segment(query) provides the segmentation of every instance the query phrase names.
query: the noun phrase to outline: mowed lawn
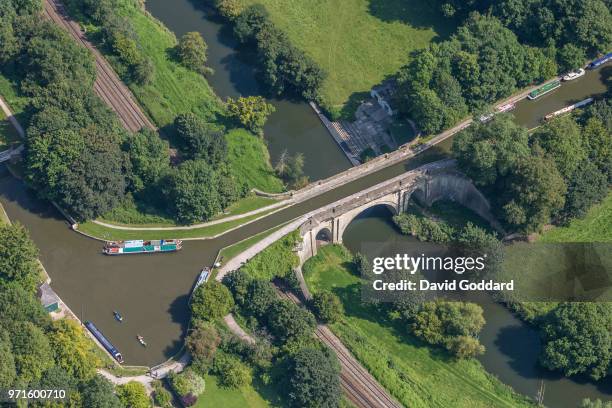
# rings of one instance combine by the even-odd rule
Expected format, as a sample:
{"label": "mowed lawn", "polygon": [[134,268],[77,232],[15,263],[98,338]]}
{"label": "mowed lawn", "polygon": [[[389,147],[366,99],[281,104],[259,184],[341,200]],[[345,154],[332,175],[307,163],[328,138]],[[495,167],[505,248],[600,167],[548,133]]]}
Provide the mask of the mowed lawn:
{"label": "mowed lawn", "polygon": [[337,108],[347,103],[352,94],[366,92],[392,74],[409,61],[409,53],[416,49],[424,48],[434,39],[446,36],[455,29],[454,23],[440,15],[440,0],[241,0],[246,5],[260,3],[266,7],[274,23],[288,35],[292,43],[312,57],[328,74],[322,90],[322,96],[326,104]]}
{"label": "mowed lawn", "polygon": [[602,203],[591,208],[587,214],[583,219],[575,219],[566,227],[556,227],[541,236],[540,242],[612,242],[612,193],[609,193]]}
{"label": "mowed lawn", "polygon": [[361,303],[360,280],[351,269],[351,256],[346,249],[338,246],[327,246],[320,249],[318,255],[308,260],[304,266],[304,275],[310,290],[314,293],[323,290],[334,292],[342,299],[346,313],[345,319],[330,326],[353,354],[386,389],[404,405],[413,408],[453,407],[476,408],[506,407],[510,408],[534,406],[524,397],[517,394],[486,371],[477,360],[454,360],[442,351],[423,344],[409,334],[408,328],[401,324],[388,320],[384,314]]}

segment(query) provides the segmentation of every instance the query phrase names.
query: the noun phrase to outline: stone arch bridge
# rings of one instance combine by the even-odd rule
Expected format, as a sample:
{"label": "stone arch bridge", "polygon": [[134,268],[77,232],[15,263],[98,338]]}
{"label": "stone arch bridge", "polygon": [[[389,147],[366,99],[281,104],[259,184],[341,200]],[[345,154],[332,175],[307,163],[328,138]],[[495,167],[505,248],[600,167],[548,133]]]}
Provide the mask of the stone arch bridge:
{"label": "stone arch bridge", "polygon": [[414,196],[421,203],[429,207],[436,201],[443,199],[454,201],[472,210],[499,229],[499,226],[491,212],[489,202],[467,177],[457,171],[454,160],[444,160],[425,165],[350,196],[306,214],[307,219],[302,222],[299,228],[303,243],[298,250],[298,254],[302,262],[309,258],[317,253],[318,241],[341,243],[344,232],[353,219],[366,210],[376,206],[383,205],[390,209],[394,216],[406,211],[410,198]]}

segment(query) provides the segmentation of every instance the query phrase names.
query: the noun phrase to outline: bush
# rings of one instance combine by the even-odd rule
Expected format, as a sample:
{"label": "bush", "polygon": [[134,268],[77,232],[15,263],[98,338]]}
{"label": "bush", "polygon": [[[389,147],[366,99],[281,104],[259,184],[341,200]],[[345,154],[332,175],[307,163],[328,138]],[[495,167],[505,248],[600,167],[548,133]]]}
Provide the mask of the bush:
{"label": "bush", "polygon": [[206,374],[211,365],[218,347],[221,341],[220,337],[215,326],[207,322],[197,322],[192,330],[187,337],[185,343],[188,350],[191,354],[193,358],[192,366],[202,374]]}
{"label": "bush", "polygon": [[335,293],[324,291],[314,294],[312,301],[312,305],[314,312],[318,319],[326,323],[334,323],[342,319],[344,312],[343,304]]}
{"label": "bush", "polygon": [[236,99],[227,98],[226,105],[230,116],[236,119],[238,122],[251,131],[259,135],[263,135],[263,128],[268,117],[271,114],[275,111],[274,106],[266,102],[266,100],[261,96],[250,96],[248,97],[240,97]]}
{"label": "bush", "polygon": [[120,401],[122,402],[124,406],[132,408],[147,408],[152,407],[151,400],[147,394],[145,387],[140,383],[135,381],[131,381],[126,384],[120,385],[115,388]]}
{"label": "bush", "polygon": [[170,392],[166,389],[165,389],[160,381],[155,381],[152,383],[153,391],[153,398],[155,405],[164,408],[172,408],[172,396]]}
{"label": "bush", "polygon": [[225,353],[218,353],[214,360],[213,369],[214,373],[218,375],[220,380],[220,384],[226,387],[233,388],[237,388],[251,383],[252,379],[252,374],[250,368],[247,366],[236,357]]}
{"label": "bush", "polygon": [[204,392],[205,388],[205,380],[189,367],[179,374],[172,373],[169,377],[170,383],[177,394],[182,397],[189,395],[197,396]]}
{"label": "bush", "polygon": [[451,241],[454,231],[451,226],[443,222],[438,222],[425,217],[405,213],[393,217],[393,220],[403,234],[409,234],[414,236],[421,241],[444,243]]}
{"label": "bush", "polygon": [[192,319],[197,319],[213,321],[221,318],[229,313],[234,304],[231,294],[227,288],[219,282],[213,280],[205,284],[198,287],[194,293],[191,302]]}

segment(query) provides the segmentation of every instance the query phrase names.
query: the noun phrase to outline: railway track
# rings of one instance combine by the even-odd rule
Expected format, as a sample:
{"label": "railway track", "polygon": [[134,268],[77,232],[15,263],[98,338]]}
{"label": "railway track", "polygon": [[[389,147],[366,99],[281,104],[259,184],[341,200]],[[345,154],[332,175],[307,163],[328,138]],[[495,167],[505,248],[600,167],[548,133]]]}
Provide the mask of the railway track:
{"label": "railway track", "polygon": [[[360,408],[400,408],[403,406],[392,398],[387,392],[356,360],[349,351],[327,326],[323,325],[318,325],[315,333],[315,337],[332,349],[336,354],[341,366],[340,381],[344,392],[347,398],[356,406]],[[301,300],[291,292],[288,292],[276,286],[279,295],[301,306],[302,304]]]}
{"label": "railway track", "polygon": [[63,29],[78,42],[91,51],[95,59],[97,75],[94,85],[94,91],[118,116],[123,126],[134,133],[144,127],[156,130],[155,126],[140,108],[131,92],[122,82],[109,64],[95,47],[86,39],[85,35],[77,23],[71,20],[67,14],[62,4],[57,0],[44,0],[44,15]]}

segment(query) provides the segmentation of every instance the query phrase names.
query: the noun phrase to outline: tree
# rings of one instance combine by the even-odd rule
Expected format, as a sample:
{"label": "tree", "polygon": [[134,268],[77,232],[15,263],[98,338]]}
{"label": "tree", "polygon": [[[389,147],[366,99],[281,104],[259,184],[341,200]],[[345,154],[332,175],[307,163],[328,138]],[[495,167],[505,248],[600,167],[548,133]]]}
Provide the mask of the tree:
{"label": "tree", "polygon": [[[55,366],[50,368],[43,373],[41,380],[36,383],[31,385],[33,388],[42,389],[61,389],[66,391],[66,401],[64,406],[69,407],[76,407],[81,406],[82,398],[78,391],[78,380],[69,374],[67,371],[60,367]],[[54,407],[55,405],[50,405]]]}
{"label": "tree", "polygon": [[125,140],[123,149],[127,152],[131,166],[131,189],[136,192],[140,192],[146,188],[154,186],[164,174],[168,172],[170,166],[169,151],[169,145],[167,141],[163,139],[155,132],[146,128],[141,129],[141,130]]}
{"label": "tree", "polygon": [[28,321],[34,323],[37,327],[47,328],[51,322],[48,314],[42,306],[40,302],[20,285],[14,282],[8,283],[4,283],[0,281],[0,314],[3,318],[0,321],[0,328],[4,328],[11,332],[15,331],[14,325],[20,322]]}
{"label": "tree", "polygon": [[131,80],[137,84],[143,86],[151,84],[153,81],[155,73],[155,66],[150,58],[141,58],[130,67],[131,76]]}
{"label": "tree", "polygon": [[26,229],[20,223],[9,225],[0,225],[0,279],[16,282],[29,292],[33,293],[41,278],[38,260],[38,249],[30,238]]}
{"label": "tree", "polygon": [[223,279],[223,283],[229,288],[233,295],[235,301],[238,305],[243,306],[247,304],[245,303],[249,297],[247,294],[248,293],[250,284],[253,279],[243,269],[239,269],[229,273],[225,275]]}
{"label": "tree", "polygon": [[612,408],[612,401],[605,402],[599,399],[593,400],[591,400],[587,398],[586,398],[581,401],[579,408]]}
{"label": "tree", "polygon": [[222,128],[215,124],[208,123],[194,114],[190,113],[178,115],[174,122],[182,149],[186,157],[194,159],[202,159],[210,162],[212,166],[216,167],[227,157],[227,143]]}
{"label": "tree", "polygon": [[250,368],[247,366],[235,356],[225,353],[218,353],[214,361],[214,371],[219,377],[222,385],[231,388],[238,388],[251,383],[252,379],[252,374]]}
{"label": "tree", "polygon": [[477,337],[485,322],[482,308],[476,304],[464,302],[440,301],[424,303],[420,310],[414,317],[411,327],[414,334],[428,343],[442,346],[459,358],[468,358],[484,352],[484,347],[478,343]]}
{"label": "tree", "polygon": [[509,115],[496,115],[492,121],[487,124],[476,123],[458,134],[453,141],[453,154],[457,160],[460,169],[478,185],[486,186],[494,184],[499,178],[507,175],[516,165],[519,159],[529,155],[528,132],[523,128],[515,124]]}
{"label": "tree", "polygon": [[83,399],[83,406],[94,408],[123,408],[123,406],[117,395],[115,395],[113,385],[106,379],[99,375],[95,375],[92,379],[85,383],[82,387],[81,392]]}
{"label": "tree", "polygon": [[32,381],[36,381],[40,379],[44,371],[54,366],[53,353],[48,340],[44,333],[41,329],[30,322],[19,322],[14,324],[15,329],[11,334],[11,340],[16,369],[18,374],[18,378],[25,383]]}
{"label": "tree", "polygon": [[608,192],[608,177],[600,171],[594,163],[584,159],[577,167],[569,182],[565,205],[562,211],[562,221],[567,223],[573,218],[580,218],[584,217],[591,206],[599,202],[605,198]]}
{"label": "tree", "polygon": [[270,306],[267,318],[270,331],[283,343],[292,340],[304,338],[312,336],[316,327],[316,321],[313,315],[308,311],[287,300],[277,300]]}
{"label": "tree", "polygon": [[0,366],[0,388],[7,389],[12,386],[17,376],[17,373],[15,363],[15,359],[12,352],[12,348],[9,337],[9,332],[0,329],[0,361],[4,362]]}
{"label": "tree", "polygon": [[573,302],[569,303],[562,303],[553,310],[545,319],[542,332],[544,336],[541,360],[543,366],[551,370],[561,371],[567,376],[584,373],[597,380],[608,375],[612,357],[612,305],[608,303],[584,303]]}
{"label": "tree", "polygon": [[234,305],[234,301],[228,289],[221,283],[214,280],[198,287],[193,294],[191,302],[192,319],[197,319],[213,321],[227,315]]}
{"label": "tree", "polygon": [[117,395],[122,404],[127,407],[134,408],[147,408],[152,407],[151,400],[143,384],[135,381],[131,381],[116,387]]}
{"label": "tree", "polygon": [[304,174],[303,165],[304,167],[304,157],[302,153],[297,153],[293,156],[283,153],[278,163],[275,168],[277,175],[283,179],[287,184],[293,188],[298,188],[302,187],[308,183],[308,178]]}
{"label": "tree", "polygon": [[584,50],[573,44],[568,43],[558,49],[557,54],[557,59],[559,66],[560,72],[568,72],[579,68],[583,66],[586,60],[586,55]]}
{"label": "tree", "polygon": [[221,339],[216,329],[212,324],[205,322],[197,322],[192,330],[186,338],[185,344],[193,359],[192,365],[201,373],[206,374],[212,362],[218,347],[221,341]]}
{"label": "tree", "polygon": [[338,296],[331,292],[324,291],[314,294],[312,301],[312,305],[314,312],[318,319],[326,323],[334,323],[340,320],[344,314],[344,307]]}
{"label": "tree", "polygon": [[554,162],[549,158],[543,156],[543,152],[537,150],[533,155],[518,162],[516,167],[509,178],[509,182],[501,201],[507,203],[502,208],[502,216],[509,225],[527,232],[535,231],[550,220],[552,215],[557,213],[565,204],[566,185]]}
{"label": "tree", "polygon": [[325,347],[323,350],[311,348],[305,348],[297,352],[290,360],[288,373],[289,379],[289,390],[288,394],[292,406],[308,408],[330,408],[339,406],[341,396],[340,379],[340,368],[336,356],[332,351]]}
{"label": "tree", "polygon": [[74,320],[63,319],[54,322],[54,329],[50,337],[51,345],[54,351],[56,364],[73,377],[80,380],[87,380],[94,376],[96,367],[100,365],[100,361],[95,353],[94,344],[87,338],[82,329]]}
{"label": "tree", "polygon": [[162,190],[168,207],[178,221],[187,224],[210,219],[222,210],[222,199],[219,193],[219,177],[208,164],[202,160],[190,160],[182,163],[166,176]]}
{"label": "tree", "polygon": [[246,298],[247,301],[243,305],[247,312],[259,318],[266,316],[270,307],[277,299],[277,295],[273,287],[268,281],[256,279],[250,282],[248,286],[248,290]]}
{"label": "tree", "polygon": [[551,121],[536,130],[532,136],[533,143],[538,143],[545,151],[549,155],[553,158],[560,173],[567,181],[571,177],[579,163],[586,158],[587,153],[583,145],[583,139],[580,128],[576,123],[571,116],[564,116]]}
{"label": "tree", "polygon": [[244,7],[240,0],[216,0],[216,7],[220,14],[226,18],[233,20],[237,18],[241,13]]}
{"label": "tree", "polygon": [[204,74],[211,71],[205,65],[207,61],[207,45],[199,32],[186,32],[180,39],[176,48],[177,54],[182,64],[186,67],[197,72]]}
{"label": "tree", "polygon": [[588,119],[583,129],[583,136],[587,149],[589,161],[596,165],[599,170],[606,176],[609,184],[612,184],[612,147],[610,142],[612,131],[612,108],[607,128],[601,117],[595,116]]}
{"label": "tree", "polygon": [[273,105],[266,102],[266,100],[261,96],[251,96],[247,97],[240,97],[237,99],[227,98],[226,106],[231,117],[235,118],[237,120],[244,126],[251,131],[259,135],[263,135],[263,128],[269,115],[273,113],[275,109]]}

